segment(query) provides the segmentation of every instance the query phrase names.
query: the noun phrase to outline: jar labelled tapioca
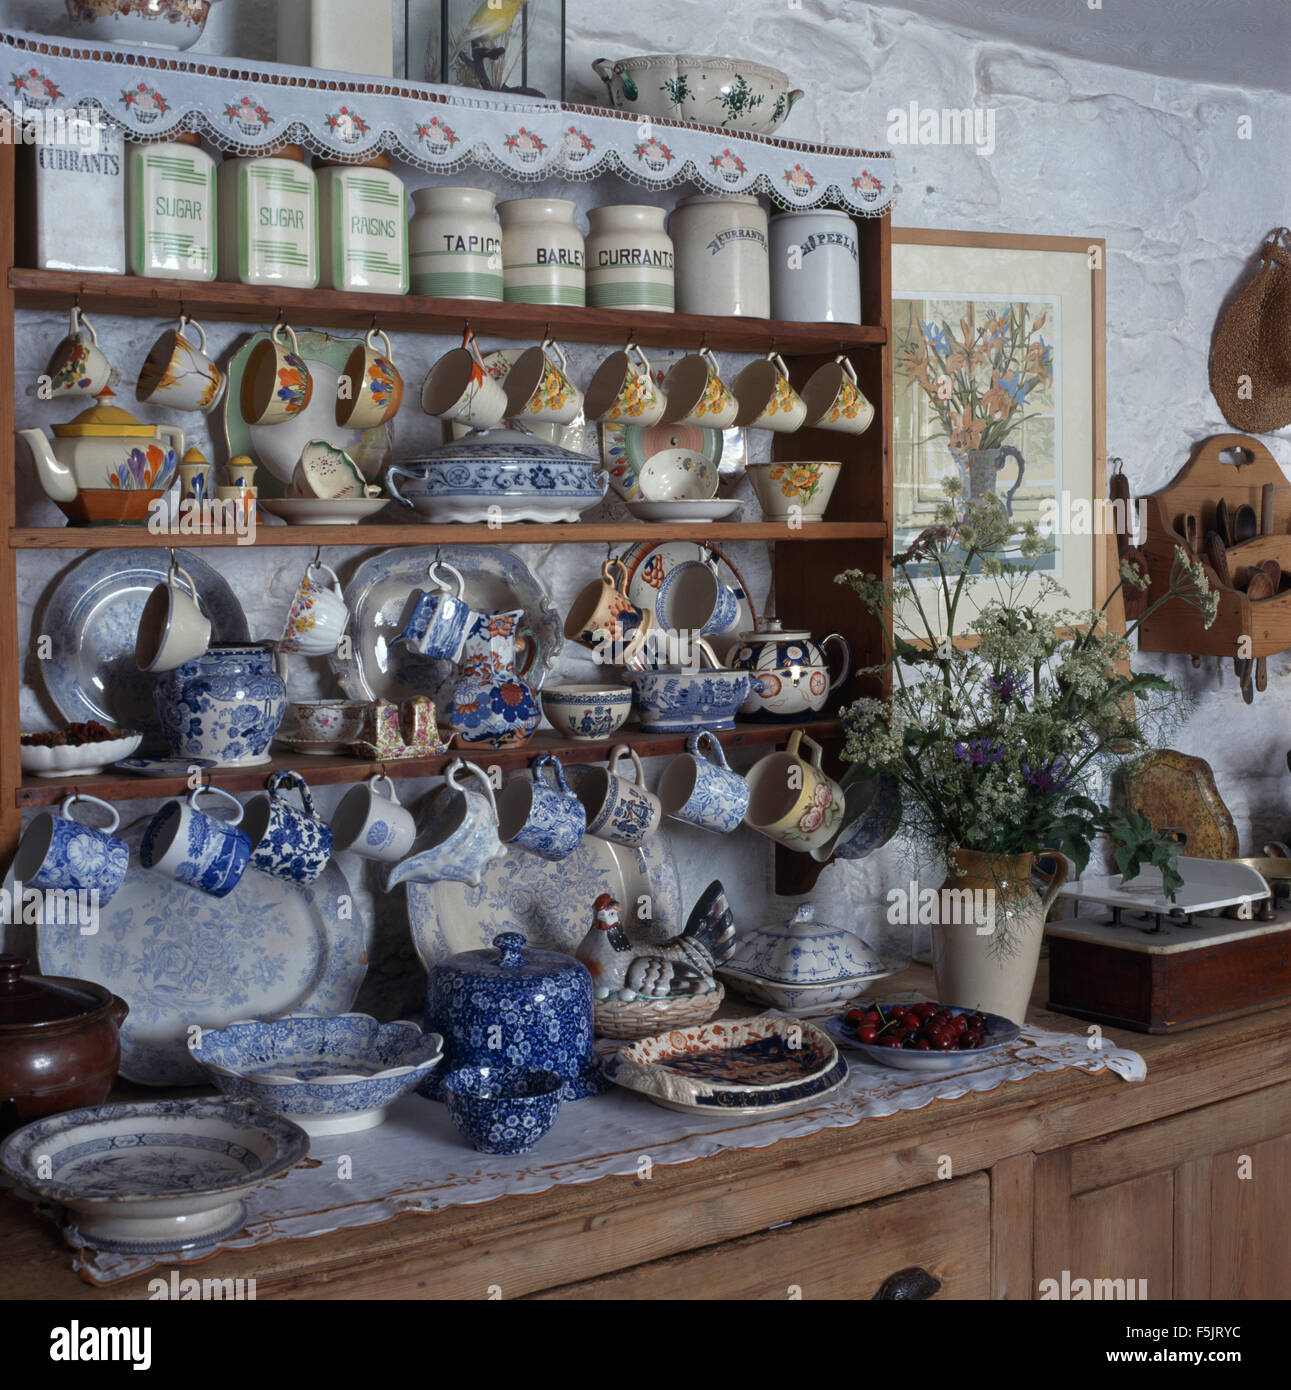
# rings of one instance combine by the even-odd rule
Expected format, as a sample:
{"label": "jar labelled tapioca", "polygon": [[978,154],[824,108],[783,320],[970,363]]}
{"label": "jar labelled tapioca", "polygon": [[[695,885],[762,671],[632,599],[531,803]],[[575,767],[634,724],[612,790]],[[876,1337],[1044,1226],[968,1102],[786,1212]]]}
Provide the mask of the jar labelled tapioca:
{"label": "jar labelled tapioca", "polygon": [[495,194],[486,190],[466,187],[432,187],[415,190],[412,195],[413,214],[410,226],[411,284],[414,295],[494,301],[503,300],[503,236],[494,207]]}

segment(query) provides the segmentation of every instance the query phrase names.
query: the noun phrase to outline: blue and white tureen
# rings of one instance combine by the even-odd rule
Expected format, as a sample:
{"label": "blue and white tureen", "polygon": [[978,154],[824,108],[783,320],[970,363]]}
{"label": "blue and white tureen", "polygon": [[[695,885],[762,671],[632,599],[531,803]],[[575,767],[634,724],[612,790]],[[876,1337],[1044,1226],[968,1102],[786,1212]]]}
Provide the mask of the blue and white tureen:
{"label": "blue and white tureen", "polygon": [[794,1014],[809,1016],[832,1013],[877,981],[897,972],[902,965],[884,961],[854,933],[816,920],[814,903],[801,904],[787,923],[775,924],[742,932],[735,951],[727,963],[718,968],[717,974],[744,996]]}
{"label": "blue and white tureen", "polygon": [[386,474],[386,485],[393,498],[418,512],[428,522],[481,522],[498,521],[573,522],[605,496],[609,476],[593,461],[519,428],[475,431],[416,460],[391,465]]}

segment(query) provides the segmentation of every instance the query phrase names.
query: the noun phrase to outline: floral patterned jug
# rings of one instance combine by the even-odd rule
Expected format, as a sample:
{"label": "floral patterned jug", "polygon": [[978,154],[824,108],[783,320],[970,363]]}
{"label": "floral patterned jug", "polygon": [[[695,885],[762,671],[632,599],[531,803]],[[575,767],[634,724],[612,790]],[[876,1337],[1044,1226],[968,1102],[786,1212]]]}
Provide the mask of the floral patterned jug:
{"label": "floral patterned jug", "polygon": [[[489,744],[496,748],[517,746],[528,741],[541,719],[535,691],[522,677],[532,664],[537,648],[533,638],[520,632],[524,609],[480,614],[467,632],[460,664],[461,678],[453,690],[449,706],[449,723],[461,745]],[[517,667],[518,647],[525,647],[523,670]]]}

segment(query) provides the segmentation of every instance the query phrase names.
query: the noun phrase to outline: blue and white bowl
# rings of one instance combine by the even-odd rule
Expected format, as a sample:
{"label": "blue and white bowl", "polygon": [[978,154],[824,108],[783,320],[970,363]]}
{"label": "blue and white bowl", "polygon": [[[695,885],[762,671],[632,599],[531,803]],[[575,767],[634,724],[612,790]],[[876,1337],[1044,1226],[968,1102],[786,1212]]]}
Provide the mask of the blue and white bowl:
{"label": "blue and white bowl", "polygon": [[746,700],[757,679],[745,671],[715,670],[690,671],[679,667],[663,667],[652,670],[625,672],[633,690],[639,719],[644,729],[662,732],[687,733],[703,729],[724,730],[734,729],[736,712]]}
{"label": "blue and white bowl", "polygon": [[385,484],[392,497],[430,522],[485,522],[494,521],[573,522],[605,496],[609,479],[596,463],[527,432],[511,428],[472,433],[421,458],[389,467]]}
{"label": "blue and white bowl", "polygon": [[540,693],[543,711],[551,725],[565,737],[581,741],[593,741],[609,737],[626,722],[631,712],[633,701],[633,692],[630,686],[614,685],[575,684],[548,688]]}
{"label": "blue and white bowl", "polygon": [[444,1099],[454,1125],[477,1150],[490,1154],[509,1155],[527,1152],[547,1133],[557,1116],[562,1097],[563,1078],[548,1070],[520,1067],[469,1066],[456,1069],[443,1079]]}
{"label": "blue and white bowl", "polygon": [[270,1021],[240,1021],[218,1030],[205,1030],[189,1042],[190,1052],[228,1097],[253,1101],[292,1120],[311,1136],[329,1135],[369,1129],[382,1123],[389,1105],[414,1089],[442,1059],[443,1038],[405,1021],[384,1024],[365,1014],[349,1013],[329,1018],[297,1014]]}

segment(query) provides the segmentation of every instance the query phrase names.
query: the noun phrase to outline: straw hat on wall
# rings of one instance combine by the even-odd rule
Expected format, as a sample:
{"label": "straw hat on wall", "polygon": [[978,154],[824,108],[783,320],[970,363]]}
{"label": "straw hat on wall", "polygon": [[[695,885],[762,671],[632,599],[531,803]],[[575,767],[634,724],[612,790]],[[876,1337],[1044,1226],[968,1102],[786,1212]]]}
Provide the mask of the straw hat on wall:
{"label": "straw hat on wall", "polygon": [[1245,433],[1267,433],[1291,424],[1291,231],[1284,227],[1276,230],[1262,247],[1260,267],[1229,308],[1215,338],[1210,364],[1210,387],[1226,420]]}

